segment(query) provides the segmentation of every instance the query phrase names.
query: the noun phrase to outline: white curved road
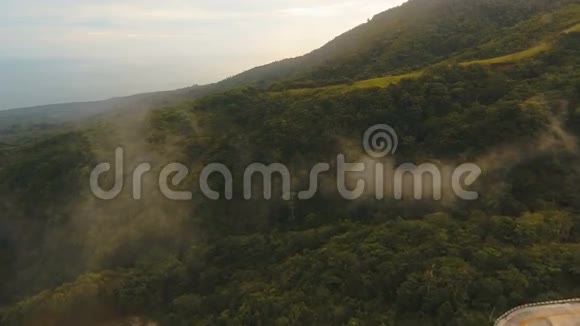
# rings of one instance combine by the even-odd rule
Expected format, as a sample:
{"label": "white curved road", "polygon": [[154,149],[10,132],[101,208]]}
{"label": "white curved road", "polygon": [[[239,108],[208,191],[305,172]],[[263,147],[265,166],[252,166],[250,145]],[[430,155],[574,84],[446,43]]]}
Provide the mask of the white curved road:
{"label": "white curved road", "polygon": [[580,303],[562,303],[564,304],[559,304],[531,307],[525,308],[517,310],[506,317],[500,320],[495,324],[498,326],[580,326]]}

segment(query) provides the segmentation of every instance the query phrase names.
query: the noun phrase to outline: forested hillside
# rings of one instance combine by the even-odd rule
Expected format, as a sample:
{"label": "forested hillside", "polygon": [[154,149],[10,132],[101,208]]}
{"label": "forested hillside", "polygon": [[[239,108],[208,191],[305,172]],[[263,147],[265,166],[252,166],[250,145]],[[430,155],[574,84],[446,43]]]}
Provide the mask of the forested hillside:
{"label": "forested hillside", "polygon": [[[206,93],[169,100],[153,111],[119,110],[71,129],[0,145],[0,321],[0,325],[107,325],[133,317],[165,325],[489,325],[504,312],[521,303],[580,296],[580,155],[577,144],[580,128],[580,2],[569,0],[413,0],[400,7],[387,11],[309,55],[253,70],[218,84]],[[395,127],[400,139],[398,152],[387,164],[431,162],[442,167],[473,161],[485,171],[474,187],[481,195],[477,201],[376,199],[368,194],[356,201],[344,200],[331,186],[334,169],[323,179],[321,192],[309,200],[285,200],[279,188],[272,200],[243,200],[242,180],[245,167],[254,162],[286,164],[293,172],[292,192],[308,188],[310,166],[327,161],[334,167],[340,152],[352,162],[366,158],[360,142],[365,129],[382,122]],[[125,148],[126,185],[119,199],[100,201],[89,192],[89,172],[100,162],[113,162],[116,146]],[[197,184],[203,166],[217,161],[231,168],[234,180],[233,200],[206,200]],[[177,202],[163,198],[154,185],[161,167],[171,161],[185,164],[191,173],[177,188],[194,191],[192,201]],[[145,178],[144,201],[131,199],[130,169],[141,162],[153,163],[153,173]],[[209,180],[215,190],[225,188],[219,176]]]}
{"label": "forested hillside", "polygon": [[[500,1],[490,0],[412,0],[399,7],[377,15],[368,22],[338,37],[321,48],[301,57],[266,66],[241,74],[223,82],[241,86],[250,83],[261,86],[277,81],[285,81],[290,83],[291,87],[309,87],[322,84],[334,84],[414,71],[447,59],[455,55],[470,51],[507,34],[513,39],[504,46],[498,44],[494,46],[495,54],[506,54],[525,49],[535,41],[540,40],[550,32],[558,31],[559,27],[576,22],[577,14],[573,14],[574,19],[570,20],[558,15],[554,10],[580,3],[576,0],[553,1],[537,0]],[[488,54],[478,49],[476,53],[483,55]]]}
{"label": "forested hillside", "polygon": [[197,98],[213,93],[246,86],[284,88],[299,88],[348,83],[364,79],[408,73],[458,55],[463,58],[491,57],[523,50],[544,39],[548,36],[576,23],[578,9],[568,5],[580,4],[579,0],[560,0],[556,1],[536,0],[501,1],[491,0],[411,0],[403,5],[377,15],[367,22],[341,35],[321,48],[301,57],[283,60],[247,71],[211,85],[195,86],[173,91],[144,94],[96,102],[61,104],[0,112],[0,140],[13,139],[19,134],[45,134],[53,129],[62,127],[62,123],[69,123],[117,110],[138,110],[145,111],[151,108]]}

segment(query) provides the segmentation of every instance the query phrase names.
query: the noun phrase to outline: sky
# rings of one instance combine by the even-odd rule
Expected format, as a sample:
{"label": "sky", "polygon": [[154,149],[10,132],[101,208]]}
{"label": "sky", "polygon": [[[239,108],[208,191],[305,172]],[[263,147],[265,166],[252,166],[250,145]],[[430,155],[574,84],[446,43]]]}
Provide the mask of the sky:
{"label": "sky", "polygon": [[403,0],[156,0],[0,0],[0,110],[12,108],[65,102],[98,100],[145,92],[176,89],[193,85],[215,82],[256,66],[307,53],[323,45],[335,37],[387,9],[402,4]]}

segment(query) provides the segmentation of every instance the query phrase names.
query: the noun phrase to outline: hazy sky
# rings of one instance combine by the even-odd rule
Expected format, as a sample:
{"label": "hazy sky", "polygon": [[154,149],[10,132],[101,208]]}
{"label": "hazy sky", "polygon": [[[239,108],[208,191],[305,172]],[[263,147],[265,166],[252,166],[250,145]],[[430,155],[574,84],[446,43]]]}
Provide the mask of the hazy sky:
{"label": "hazy sky", "polygon": [[375,14],[402,3],[404,0],[166,0],[115,1],[106,0],[0,0],[0,109],[62,102],[94,100],[143,92],[172,89],[218,81],[252,67],[285,58],[301,55],[321,46],[336,36],[364,22]]}

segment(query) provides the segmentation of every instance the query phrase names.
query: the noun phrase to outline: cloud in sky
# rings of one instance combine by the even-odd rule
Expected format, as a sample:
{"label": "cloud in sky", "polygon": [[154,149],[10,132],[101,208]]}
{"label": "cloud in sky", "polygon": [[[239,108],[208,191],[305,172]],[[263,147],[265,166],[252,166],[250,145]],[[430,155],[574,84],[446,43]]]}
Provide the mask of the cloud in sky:
{"label": "cloud in sky", "polygon": [[[139,87],[128,87],[124,84],[113,88],[116,92],[94,85],[94,98],[87,98],[92,91],[70,89],[70,93],[51,97],[31,89],[29,95],[22,98],[0,99],[0,108],[43,103],[62,99],[79,100],[97,99],[102,96],[117,96],[136,91],[153,91],[157,87],[168,88],[216,81],[255,66],[288,57],[298,56],[319,47],[336,36],[388,8],[401,4],[404,0],[217,0],[169,0],[163,1],[141,0],[27,0],[0,0],[0,63],[15,60],[27,60],[32,61],[47,60],[84,62],[95,70],[85,69],[81,75],[64,76],[75,68],[63,70],[62,83],[66,83],[68,77],[71,84],[80,84],[78,78],[105,78],[97,73],[123,66],[121,79],[130,81],[133,77],[140,78]],[[0,75],[0,87],[4,87],[3,96],[12,97],[7,89],[32,85],[26,82],[16,85],[9,80],[25,80],[34,78],[30,71],[22,71],[19,77]],[[131,71],[131,67],[156,70],[155,76],[144,76],[142,71]],[[114,79],[102,83],[115,86]],[[38,70],[46,69],[41,65],[33,65]],[[150,87],[143,86],[151,79]],[[20,73],[11,69],[12,74]],[[34,71],[38,75],[44,72]]]}

